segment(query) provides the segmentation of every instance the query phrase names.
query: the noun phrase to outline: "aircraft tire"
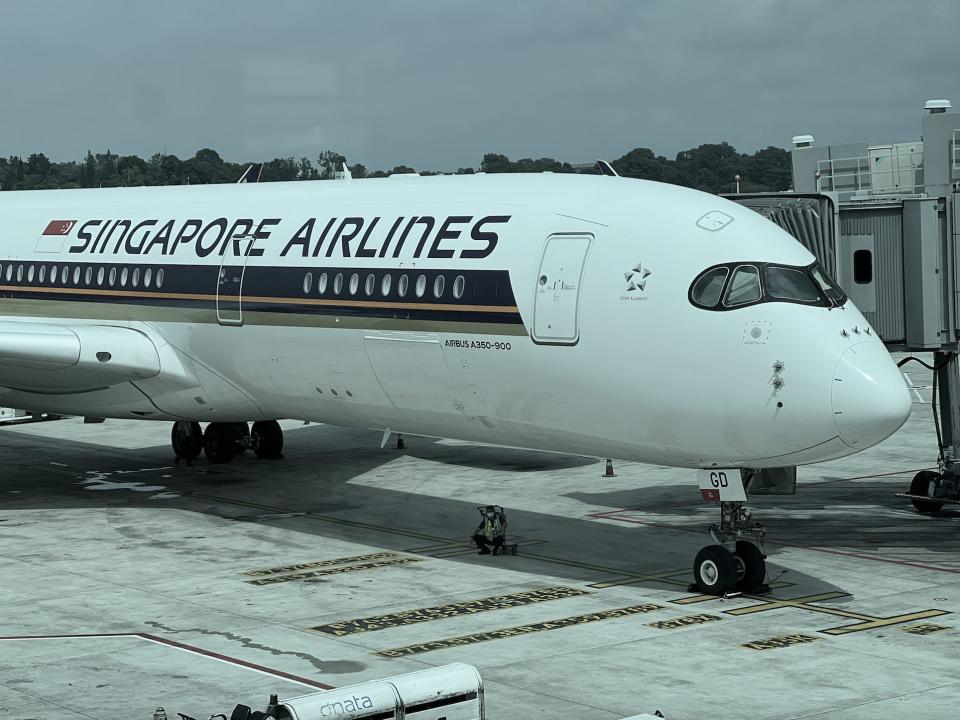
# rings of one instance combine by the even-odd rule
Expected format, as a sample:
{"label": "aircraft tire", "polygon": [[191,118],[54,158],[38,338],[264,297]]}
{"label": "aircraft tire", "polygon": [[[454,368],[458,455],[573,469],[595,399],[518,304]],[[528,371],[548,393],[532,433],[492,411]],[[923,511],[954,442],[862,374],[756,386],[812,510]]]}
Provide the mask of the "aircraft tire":
{"label": "aircraft tire", "polygon": [[264,459],[277,459],[282,457],[282,452],[284,439],[282,430],[277,420],[254,422],[251,435],[251,446],[258,457]]}
{"label": "aircraft tire", "polygon": [[736,564],[733,554],[720,545],[711,545],[703,548],[698,552],[694,564],[694,576],[695,584],[702,593],[713,595],[721,595],[725,592],[734,588],[737,581],[737,573]]}
{"label": "aircraft tire", "polygon": [[748,541],[741,540],[736,542],[735,561],[737,565],[737,571],[738,579],[735,588],[743,592],[752,592],[762,585],[766,577],[765,557],[758,546]]}
{"label": "aircraft tire", "polygon": [[216,464],[230,463],[236,453],[237,443],[237,429],[233,423],[222,423],[212,422],[207,425],[203,435],[203,447],[205,455],[209,462]]}
{"label": "aircraft tire", "polygon": [[[929,496],[930,492],[930,484],[938,478],[938,473],[931,471],[921,471],[912,479],[910,490],[910,495],[916,495]],[[917,511],[924,513],[933,513],[937,512],[943,508],[944,503],[933,500],[925,500],[911,499],[911,502]]]}
{"label": "aircraft tire", "polygon": [[173,423],[171,431],[171,444],[176,457],[188,460],[196,459],[203,450],[203,434],[200,424],[195,421],[178,421]]}

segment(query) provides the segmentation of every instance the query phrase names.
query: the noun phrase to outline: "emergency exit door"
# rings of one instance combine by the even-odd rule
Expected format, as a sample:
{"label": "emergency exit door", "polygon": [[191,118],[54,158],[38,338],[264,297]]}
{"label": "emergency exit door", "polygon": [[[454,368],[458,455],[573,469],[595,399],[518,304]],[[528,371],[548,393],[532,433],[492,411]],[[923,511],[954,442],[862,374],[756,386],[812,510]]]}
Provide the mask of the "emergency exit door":
{"label": "emergency exit door", "polygon": [[218,323],[222,325],[243,325],[242,308],[242,294],[243,280],[250,251],[252,247],[254,238],[250,237],[243,237],[237,239],[243,249],[241,256],[231,255],[233,241],[228,241],[222,258],[217,281],[216,310]]}
{"label": "emergency exit door", "polygon": [[572,345],[577,343],[579,336],[578,314],[584,265],[593,236],[586,234],[557,234],[547,238],[538,276],[534,305],[533,341],[540,344]]}

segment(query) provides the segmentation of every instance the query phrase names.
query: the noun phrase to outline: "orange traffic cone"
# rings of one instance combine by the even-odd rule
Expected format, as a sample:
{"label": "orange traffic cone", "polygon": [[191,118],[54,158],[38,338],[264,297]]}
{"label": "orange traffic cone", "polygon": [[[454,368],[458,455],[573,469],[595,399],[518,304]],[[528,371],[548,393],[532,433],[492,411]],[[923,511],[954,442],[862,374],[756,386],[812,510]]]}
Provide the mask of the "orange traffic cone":
{"label": "orange traffic cone", "polygon": [[613,470],[612,459],[606,459],[606,464],[605,471],[602,477],[617,477]]}

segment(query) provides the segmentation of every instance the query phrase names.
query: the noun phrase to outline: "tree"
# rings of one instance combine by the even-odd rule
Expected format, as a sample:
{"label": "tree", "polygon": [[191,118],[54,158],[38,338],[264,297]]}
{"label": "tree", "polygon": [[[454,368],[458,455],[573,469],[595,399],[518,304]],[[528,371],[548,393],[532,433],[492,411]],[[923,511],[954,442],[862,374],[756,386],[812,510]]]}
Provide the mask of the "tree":
{"label": "tree", "polygon": [[336,172],[341,171],[344,163],[346,163],[346,157],[334,151],[326,150],[319,154],[318,159],[318,165],[320,169],[319,175],[320,179],[334,179]]}

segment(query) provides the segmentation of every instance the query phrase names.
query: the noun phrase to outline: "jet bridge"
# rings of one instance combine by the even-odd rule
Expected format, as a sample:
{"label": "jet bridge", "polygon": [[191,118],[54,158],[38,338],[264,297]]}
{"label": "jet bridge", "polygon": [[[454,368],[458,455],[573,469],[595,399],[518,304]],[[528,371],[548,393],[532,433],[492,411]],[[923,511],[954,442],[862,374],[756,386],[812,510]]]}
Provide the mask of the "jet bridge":
{"label": "jet bridge", "polygon": [[891,351],[933,353],[933,409],[939,444],[938,472],[919,472],[906,496],[920,512],[937,512],[946,503],[960,503],[960,284],[960,113],[951,112],[951,104],[944,99],[926,102],[921,141],[879,145],[859,144],[817,147],[809,134],[793,138],[792,161],[794,190],[783,193],[739,194],[725,196],[762,214],[792,234],[813,253],[855,303]]}

